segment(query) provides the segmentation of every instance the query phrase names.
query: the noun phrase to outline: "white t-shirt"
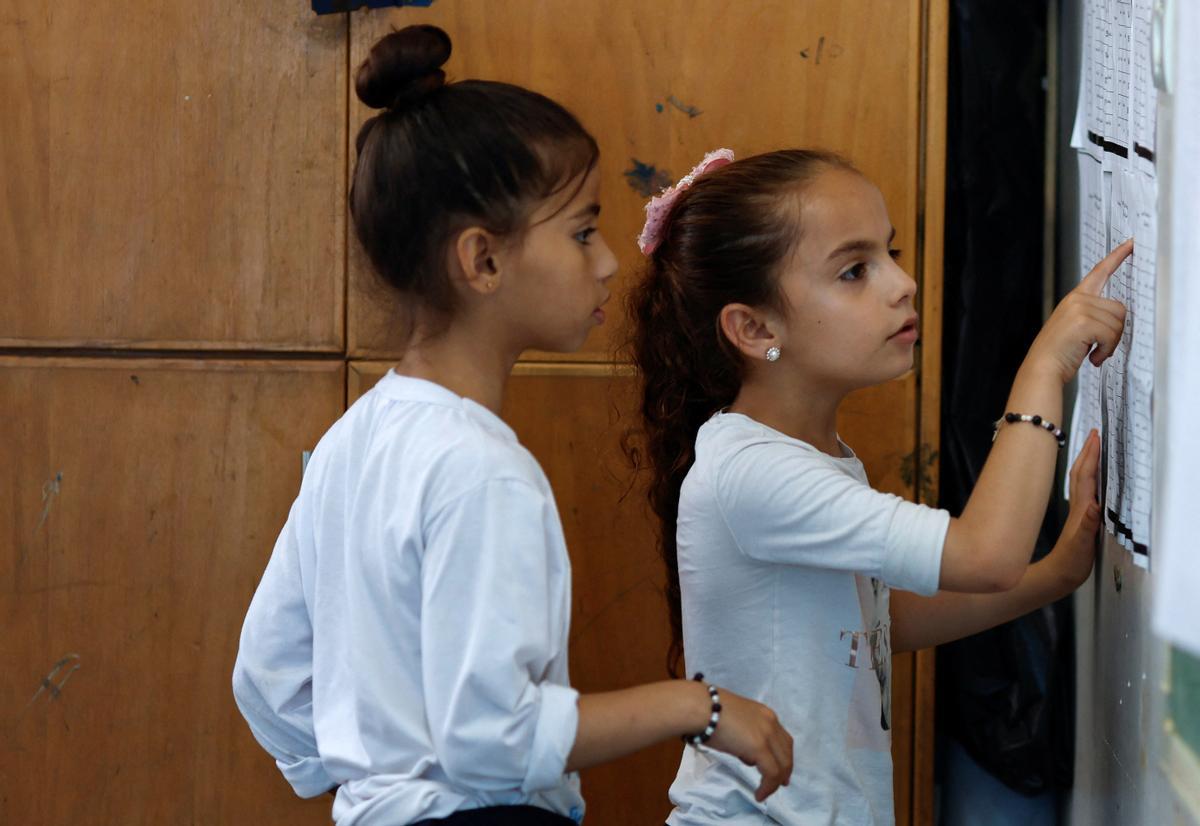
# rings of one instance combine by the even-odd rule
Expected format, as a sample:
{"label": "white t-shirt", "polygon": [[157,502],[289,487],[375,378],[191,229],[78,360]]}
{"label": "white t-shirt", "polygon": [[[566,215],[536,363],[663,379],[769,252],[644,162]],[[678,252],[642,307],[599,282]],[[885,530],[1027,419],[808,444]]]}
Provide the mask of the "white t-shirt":
{"label": "white t-shirt", "polygon": [[707,681],[769,705],[794,738],[794,770],[790,783],[759,804],[753,798],[760,774],[733,757],[705,748],[686,748],[670,796],[676,807],[667,820],[675,826],[778,823],[793,826],[894,824],[890,747],[890,646],[889,585],[923,594],[936,593],[949,514],[871,489],[860,461],[842,444],[846,456],[837,459],[740,414],[719,413],[699,428],[695,462],[682,484],[677,530],[686,668],[703,673]]}
{"label": "white t-shirt", "polygon": [[324,435],[310,459],[301,488],[247,614],[233,677],[234,695],[255,736],[300,796],[311,797],[339,785],[332,813],[339,826],[393,826],[482,806],[530,804],[581,820],[583,809],[577,775],[563,773],[578,724],[577,692],[568,685],[567,654],[571,572],[555,501],[542,470],[506,424],[489,410],[438,385],[390,372]]}

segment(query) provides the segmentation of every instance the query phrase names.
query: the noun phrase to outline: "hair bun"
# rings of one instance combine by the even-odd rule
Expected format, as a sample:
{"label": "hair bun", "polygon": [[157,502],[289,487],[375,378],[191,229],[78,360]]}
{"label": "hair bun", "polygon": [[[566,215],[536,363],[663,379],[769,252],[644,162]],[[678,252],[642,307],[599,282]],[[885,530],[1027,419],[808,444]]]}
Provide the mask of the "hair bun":
{"label": "hair bun", "polygon": [[412,25],[391,33],[376,42],[354,76],[357,96],[367,106],[377,109],[397,109],[405,107],[442,87],[445,82],[445,74],[440,68],[450,57],[452,46],[449,36],[441,29],[432,25]]}

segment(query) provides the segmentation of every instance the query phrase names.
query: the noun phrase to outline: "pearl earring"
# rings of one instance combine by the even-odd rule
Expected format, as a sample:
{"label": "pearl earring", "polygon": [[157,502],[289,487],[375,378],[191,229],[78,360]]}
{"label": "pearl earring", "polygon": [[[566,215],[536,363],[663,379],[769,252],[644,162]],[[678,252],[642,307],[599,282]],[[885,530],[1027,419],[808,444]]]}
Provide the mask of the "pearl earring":
{"label": "pearl earring", "polygon": [[777,346],[771,346],[766,352],[765,357],[768,362],[775,362],[780,358],[781,352],[780,348]]}

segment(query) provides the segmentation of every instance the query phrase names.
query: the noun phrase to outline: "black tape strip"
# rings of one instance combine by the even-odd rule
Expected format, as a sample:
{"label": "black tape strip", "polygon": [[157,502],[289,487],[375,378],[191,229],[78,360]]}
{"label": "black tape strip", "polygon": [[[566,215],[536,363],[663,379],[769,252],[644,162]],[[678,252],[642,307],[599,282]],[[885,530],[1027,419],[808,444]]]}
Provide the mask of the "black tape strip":
{"label": "black tape strip", "polygon": [[1123,523],[1112,509],[1106,508],[1107,514],[1113,525],[1115,531],[1120,535],[1128,539],[1133,543],[1134,551],[1148,557],[1149,555],[1149,550],[1147,546],[1141,543],[1133,542],[1133,538],[1132,530]]}
{"label": "black tape strip", "polygon": [[362,7],[375,8],[410,6],[417,7],[430,7],[435,0],[312,0],[312,9],[317,15],[348,12]]}

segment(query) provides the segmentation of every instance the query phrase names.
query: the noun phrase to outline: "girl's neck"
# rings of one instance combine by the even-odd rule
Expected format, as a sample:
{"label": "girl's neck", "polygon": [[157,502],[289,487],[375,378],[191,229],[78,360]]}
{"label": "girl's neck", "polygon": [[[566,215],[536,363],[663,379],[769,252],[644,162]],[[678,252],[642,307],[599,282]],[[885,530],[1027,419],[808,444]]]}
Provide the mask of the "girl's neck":
{"label": "girl's neck", "polygon": [[755,381],[753,376],[747,378],[730,408],[731,412],[740,413],[787,435],[807,443],[826,454],[839,458],[844,456],[837,435],[837,411],[847,392],[828,388],[781,386],[776,382]]}
{"label": "girl's neck", "polygon": [[434,382],[465,398],[470,399],[499,415],[508,378],[519,355],[499,346],[489,337],[453,325],[445,331],[431,338],[414,337],[418,343],[411,345],[395,367],[397,373]]}

